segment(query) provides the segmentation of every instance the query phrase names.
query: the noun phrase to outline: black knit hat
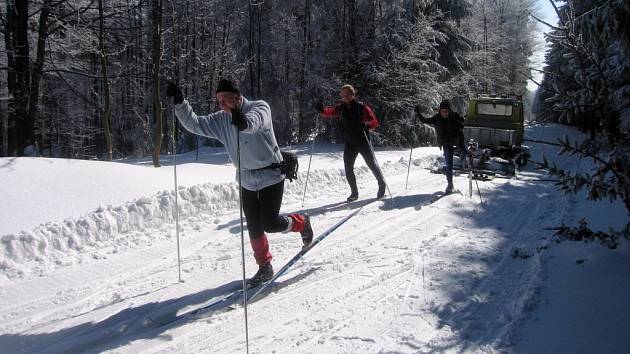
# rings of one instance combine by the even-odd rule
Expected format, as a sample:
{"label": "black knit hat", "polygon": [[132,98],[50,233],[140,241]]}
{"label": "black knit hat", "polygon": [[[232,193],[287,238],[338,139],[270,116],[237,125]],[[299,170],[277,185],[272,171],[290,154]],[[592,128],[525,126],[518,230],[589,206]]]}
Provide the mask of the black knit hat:
{"label": "black knit hat", "polygon": [[216,91],[216,93],[223,92],[230,92],[240,94],[240,92],[236,84],[233,82],[227,79],[221,79],[218,84]]}
{"label": "black knit hat", "polygon": [[443,100],[440,104],[439,109],[451,109],[450,102],[447,100]]}

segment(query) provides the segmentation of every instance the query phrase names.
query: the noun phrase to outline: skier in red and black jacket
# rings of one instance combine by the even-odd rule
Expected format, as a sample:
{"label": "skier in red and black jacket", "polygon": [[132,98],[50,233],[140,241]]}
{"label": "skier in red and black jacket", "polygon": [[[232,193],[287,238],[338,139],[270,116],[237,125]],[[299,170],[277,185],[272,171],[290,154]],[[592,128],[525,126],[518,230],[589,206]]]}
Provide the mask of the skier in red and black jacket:
{"label": "skier in red and black jacket", "polygon": [[333,106],[328,106],[324,107],[323,103],[318,103],[316,108],[320,114],[325,118],[341,118],[343,137],[345,142],[344,155],[344,159],[345,175],[351,190],[351,194],[347,199],[348,202],[354,201],[358,199],[358,192],[354,170],[354,163],[359,153],[361,155],[377,180],[378,186],[377,198],[382,198],[385,193],[386,184],[369,143],[369,131],[378,127],[379,123],[371,107],[366,104],[356,100],[356,91],[352,85],[343,85],[340,91],[341,102]]}

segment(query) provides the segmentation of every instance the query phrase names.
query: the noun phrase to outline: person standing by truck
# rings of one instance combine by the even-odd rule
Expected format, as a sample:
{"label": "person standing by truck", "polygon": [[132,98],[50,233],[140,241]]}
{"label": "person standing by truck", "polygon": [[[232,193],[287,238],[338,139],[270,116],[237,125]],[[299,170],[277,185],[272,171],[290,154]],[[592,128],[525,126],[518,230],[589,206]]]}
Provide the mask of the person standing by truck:
{"label": "person standing by truck", "polygon": [[451,110],[451,106],[449,100],[444,100],[440,103],[439,112],[430,118],[423,118],[422,113],[423,106],[418,105],[414,108],[417,117],[422,123],[434,126],[438,145],[443,151],[445,162],[445,166],[444,170],[447,180],[446,194],[452,193],[454,189],[453,182],[453,159],[455,146],[462,151],[462,162],[466,158],[467,152],[463,131],[464,125],[464,119],[458,113]]}

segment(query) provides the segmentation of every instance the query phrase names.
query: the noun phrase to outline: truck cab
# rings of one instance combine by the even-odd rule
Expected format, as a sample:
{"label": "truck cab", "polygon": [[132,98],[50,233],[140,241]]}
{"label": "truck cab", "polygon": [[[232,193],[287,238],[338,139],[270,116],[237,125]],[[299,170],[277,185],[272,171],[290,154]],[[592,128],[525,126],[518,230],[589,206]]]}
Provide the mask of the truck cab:
{"label": "truck cab", "polygon": [[469,100],[467,113],[464,125],[464,136],[469,145],[482,151],[487,155],[496,156],[519,165],[524,165],[529,157],[529,150],[522,145],[524,136],[524,124],[523,103],[521,97],[505,97],[481,96]]}

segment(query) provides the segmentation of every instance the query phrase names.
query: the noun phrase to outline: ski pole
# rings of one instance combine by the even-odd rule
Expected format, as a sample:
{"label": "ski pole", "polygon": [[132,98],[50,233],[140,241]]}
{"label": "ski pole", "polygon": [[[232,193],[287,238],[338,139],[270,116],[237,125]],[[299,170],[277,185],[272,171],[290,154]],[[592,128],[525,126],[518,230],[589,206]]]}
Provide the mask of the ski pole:
{"label": "ski pole", "polygon": [[410,170],[411,160],[413,151],[413,147],[411,147],[409,158],[408,167],[407,175],[406,180],[405,190],[409,189],[408,188],[408,182]]}
{"label": "ski pole", "polygon": [[304,207],[305,196],[306,194],[309,178],[312,159],[316,137],[318,133],[318,120],[316,120],[315,134],[313,138],[310,155],[309,160],[309,164],[308,166],[306,180],[303,194],[302,207]]}
{"label": "ski pole", "polygon": [[479,187],[478,182],[476,179],[475,181],[479,195],[481,204],[483,204],[483,201],[481,192]]}
{"label": "ski pole", "polygon": [[245,259],[244,231],[242,200],[242,189],[241,174],[242,176],[240,149],[240,132],[241,131],[237,130],[237,154],[238,176],[239,200],[240,224],[242,263],[242,271],[243,301],[244,310],[245,328],[246,343],[247,353],[249,353],[249,338],[248,327],[247,290],[246,278]]}
{"label": "ski pole", "polygon": [[176,123],[177,125],[175,110],[173,105],[173,114],[172,135],[173,149],[174,183],[175,205],[175,210],[176,234],[177,251],[178,265],[178,280],[180,283],[183,282],[181,274],[181,261],[180,248],[179,225],[179,220],[178,197],[177,167],[177,163],[176,134]]}
{"label": "ski pole", "polygon": [[472,154],[470,154],[469,157],[469,175],[469,198],[472,198],[472,193],[473,195],[472,188],[472,181],[473,177],[472,170],[472,162],[473,162],[472,158]]}
{"label": "ski pole", "polygon": [[385,180],[385,178],[377,159],[375,153],[373,146],[364,129],[363,133],[368,143],[373,157],[376,165],[381,175],[382,176],[389,194],[392,201],[393,203],[393,199],[389,186]]}
{"label": "ski pole", "polygon": [[[473,159],[472,154],[470,154],[469,159],[469,165],[470,163],[469,170],[469,197],[472,198],[472,189],[473,169]],[[477,179],[475,179],[475,183],[479,194],[481,204],[483,204],[483,201],[481,192],[478,183]]]}

